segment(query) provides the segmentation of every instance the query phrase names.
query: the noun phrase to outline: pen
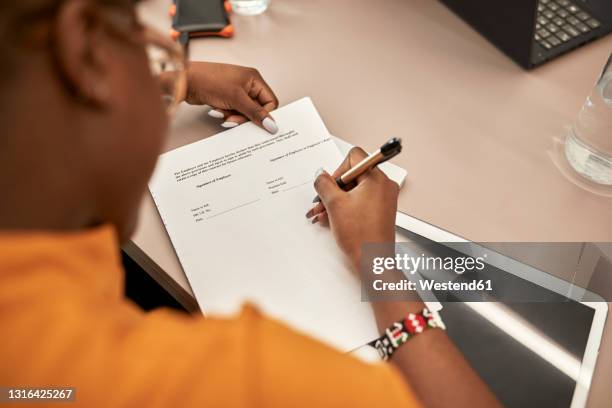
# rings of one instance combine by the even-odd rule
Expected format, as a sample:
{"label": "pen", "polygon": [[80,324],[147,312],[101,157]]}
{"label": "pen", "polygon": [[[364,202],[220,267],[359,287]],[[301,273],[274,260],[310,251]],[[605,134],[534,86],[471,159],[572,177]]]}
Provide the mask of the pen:
{"label": "pen", "polygon": [[[363,174],[384,162],[394,157],[402,151],[401,138],[392,138],[383,145],[377,150],[340,176],[336,178],[336,182],[339,187],[344,190],[356,179]],[[316,196],[313,201],[313,203],[320,201],[320,197]]]}

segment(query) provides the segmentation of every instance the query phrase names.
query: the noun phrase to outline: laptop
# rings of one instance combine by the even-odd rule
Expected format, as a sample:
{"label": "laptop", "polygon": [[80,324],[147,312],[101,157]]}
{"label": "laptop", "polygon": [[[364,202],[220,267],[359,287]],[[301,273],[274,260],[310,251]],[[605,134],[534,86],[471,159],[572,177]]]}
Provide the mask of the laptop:
{"label": "laptop", "polygon": [[612,0],[439,0],[524,69],[531,69],[607,34],[612,31]]}

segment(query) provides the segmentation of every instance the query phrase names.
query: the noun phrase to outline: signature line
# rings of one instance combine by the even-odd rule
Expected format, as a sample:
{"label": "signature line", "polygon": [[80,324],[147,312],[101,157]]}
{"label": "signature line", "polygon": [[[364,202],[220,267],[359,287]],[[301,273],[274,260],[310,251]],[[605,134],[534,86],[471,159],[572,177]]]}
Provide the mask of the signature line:
{"label": "signature line", "polygon": [[309,180],[300,184],[290,187],[287,188],[282,190],[283,192],[291,190],[302,186],[306,184],[314,182],[312,181],[314,180]]}
{"label": "signature line", "polygon": [[237,209],[254,203],[259,201],[262,199],[257,199],[240,205],[229,209],[214,215],[207,217],[207,219],[211,219]]}

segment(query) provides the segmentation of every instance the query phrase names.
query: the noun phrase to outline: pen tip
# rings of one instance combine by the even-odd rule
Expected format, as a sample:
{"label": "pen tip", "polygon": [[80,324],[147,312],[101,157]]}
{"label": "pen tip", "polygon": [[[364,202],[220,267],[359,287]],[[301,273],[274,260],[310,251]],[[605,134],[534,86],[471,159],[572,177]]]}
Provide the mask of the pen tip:
{"label": "pen tip", "polygon": [[313,200],[312,202],[315,203],[317,203],[321,201],[319,196],[316,196]]}

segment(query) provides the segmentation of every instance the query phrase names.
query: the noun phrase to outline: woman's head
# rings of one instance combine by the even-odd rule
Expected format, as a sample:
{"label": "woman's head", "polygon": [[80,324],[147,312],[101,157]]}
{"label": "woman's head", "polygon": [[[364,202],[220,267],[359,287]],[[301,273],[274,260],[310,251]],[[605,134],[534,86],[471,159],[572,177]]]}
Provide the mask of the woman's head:
{"label": "woman's head", "polygon": [[[0,117],[4,123],[9,122],[7,133],[0,142],[1,170],[4,174],[19,174],[18,180],[25,183],[15,191],[18,200],[43,199],[57,212],[48,216],[65,218],[66,228],[110,222],[116,226],[122,239],[129,237],[135,225],[138,207],[163,142],[167,121],[158,83],[151,73],[149,58],[145,50],[146,31],[136,20],[133,1],[122,0],[20,0],[1,4],[0,9],[3,30],[0,34],[3,89],[7,89],[0,102]],[[45,223],[41,218],[41,227],[61,223],[59,218]],[[29,187],[30,179],[39,181],[38,189]]]}

